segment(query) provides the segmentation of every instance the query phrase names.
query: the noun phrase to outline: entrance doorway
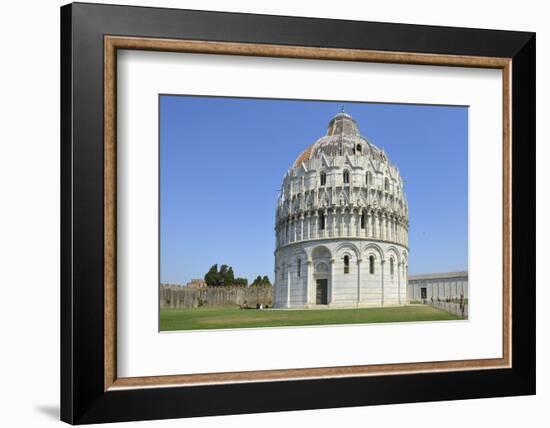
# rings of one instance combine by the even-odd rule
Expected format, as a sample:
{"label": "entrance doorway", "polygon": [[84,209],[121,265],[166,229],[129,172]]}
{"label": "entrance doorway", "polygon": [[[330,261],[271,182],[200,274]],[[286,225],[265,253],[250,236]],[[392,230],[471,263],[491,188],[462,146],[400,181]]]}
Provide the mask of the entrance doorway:
{"label": "entrance doorway", "polygon": [[421,289],[421,299],[423,300],[427,299],[427,288],[423,287]]}
{"label": "entrance doorway", "polygon": [[320,279],[316,280],[316,304],[320,305],[324,305],[328,304],[328,280],[326,279]]}

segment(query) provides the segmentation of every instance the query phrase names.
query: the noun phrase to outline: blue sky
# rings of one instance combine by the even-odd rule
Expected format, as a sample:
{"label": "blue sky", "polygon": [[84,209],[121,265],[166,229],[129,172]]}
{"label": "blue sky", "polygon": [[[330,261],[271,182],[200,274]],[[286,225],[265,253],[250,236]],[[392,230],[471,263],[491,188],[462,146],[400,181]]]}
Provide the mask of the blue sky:
{"label": "blue sky", "polygon": [[467,237],[468,111],[466,107],[285,100],[180,96],[160,95],[160,217],[161,283],[185,283],[192,278],[202,278],[213,263],[233,265],[235,275],[252,279],[258,275],[267,275],[273,280],[274,219],[277,196],[284,174],[304,148],[326,133],[328,121],[343,108],[354,117],[362,134],[378,147],[383,147],[391,161],[397,165],[405,182],[405,190],[409,205],[409,274],[462,270],[467,270]]}

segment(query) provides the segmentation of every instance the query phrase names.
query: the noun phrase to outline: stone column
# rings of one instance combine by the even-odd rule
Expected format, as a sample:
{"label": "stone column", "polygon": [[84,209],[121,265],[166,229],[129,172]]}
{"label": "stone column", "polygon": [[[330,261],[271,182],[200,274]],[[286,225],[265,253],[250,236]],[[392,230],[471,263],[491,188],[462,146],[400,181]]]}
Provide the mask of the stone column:
{"label": "stone column", "polygon": [[286,270],[287,290],[287,307],[290,307],[291,299],[291,280],[290,265],[288,265],[286,266],[287,272]]}
{"label": "stone column", "polygon": [[362,259],[358,259],[357,262],[357,305],[359,305],[361,300],[361,265]]}
{"label": "stone column", "polygon": [[290,217],[289,220],[289,243],[291,243],[295,240],[293,239],[294,233],[294,221],[292,217]]}
{"label": "stone column", "polygon": [[322,232],[324,238],[328,236],[328,210],[325,208],[323,212],[324,220],[324,228]]}
{"label": "stone column", "polygon": [[342,208],[340,214],[340,219],[339,232],[339,236],[342,237],[344,236],[345,218],[345,210],[346,209]]}
{"label": "stone column", "polygon": [[311,259],[307,259],[306,286],[306,304],[312,304],[311,300],[312,294],[311,292],[313,284],[313,263]]}
{"label": "stone column", "polygon": [[400,241],[400,226],[399,221],[400,220],[396,219],[396,236],[397,234],[396,239],[399,243]]}
{"label": "stone column", "polygon": [[311,227],[311,213],[308,211],[306,215],[307,217],[306,223],[307,229],[307,239],[310,239],[311,237],[310,231]]}
{"label": "stone column", "polygon": [[381,306],[384,306],[385,300],[385,288],[384,279],[385,275],[384,274],[384,270],[385,260],[381,260],[380,262],[381,270]]}
{"label": "stone column", "polygon": [[300,240],[304,241],[304,216],[303,211],[300,215]]}
{"label": "stone column", "polygon": [[395,240],[397,242],[399,242],[399,224],[397,219],[395,219],[395,235],[396,233]]}
{"label": "stone column", "polygon": [[401,304],[401,267],[402,263],[400,261],[397,266],[398,268],[398,276],[397,274],[398,280],[398,303]]}
{"label": "stone column", "polygon": [[335,292],[334,294],[335,284],[335,277],[334,273],[335,269],[334,264],[335,266],[335,259],[331,259],[331,268],[330,287],[330,299],[329,304],[335,303],[334,302],[334,298]]}
{"label": "stone column", "polygon": [[400,241],[400,237],[399,222],[397,218],[395,220],[395,229],[396,233],[395,240],[398,244]]}
{"label": "stone column", "polygon": [[361,228],[361,210],[356,210],[358,211],[354,211],[355,223],[355,227],[356,231],[355,236],[360,237],[362,229]]}
{"label": "stone column", "polygon": [[314,227],[313,236],[315,239],[318,235],[318,226],[319,228],[318,221],[318,217],[319,215],[317,210],[315,210],[314,215]]}
{"label": "stone column", "polygon": [[286,244],[290,243],[291,241],[291,222],[290,218],[287,218],[285,224],[285,240]]}
{"label": "stone column", "polygon": [[366,236],[368,237],[372,237],[372,226],[371,222],[372,222],[370,209],[367,211],[366,222],[366,226],[365,224],[366,230]]}

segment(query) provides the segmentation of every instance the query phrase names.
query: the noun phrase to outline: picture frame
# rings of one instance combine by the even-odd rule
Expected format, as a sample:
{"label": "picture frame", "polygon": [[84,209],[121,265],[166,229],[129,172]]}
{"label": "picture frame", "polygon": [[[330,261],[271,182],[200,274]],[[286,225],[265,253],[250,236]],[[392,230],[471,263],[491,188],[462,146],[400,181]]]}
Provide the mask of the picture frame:
{"label": "picture frame", "polygon": [[[61,420],[75,424],[371,405],[535,394],[535,33],[351,21],[74,3],[61,7]],[[117,377],[117,295],[116,291],[117,253],[117,167],[116,137],[117,121],[116,52],[120,50],[133,50],[401,64],[436,65],[501,69],[503,74],[503,356],[497,360],[453,361],[295,369],[128,378]]]}

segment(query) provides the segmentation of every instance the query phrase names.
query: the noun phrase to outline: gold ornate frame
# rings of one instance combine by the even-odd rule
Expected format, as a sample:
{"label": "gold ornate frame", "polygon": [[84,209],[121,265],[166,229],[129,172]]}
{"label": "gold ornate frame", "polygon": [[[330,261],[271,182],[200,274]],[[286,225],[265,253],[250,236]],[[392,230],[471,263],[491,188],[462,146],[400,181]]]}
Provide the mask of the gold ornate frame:
{"label": "gold ornate frame", "polygon": [[[512,62],[511,58],[429,54],[276,45],[165,39],[104,36],[104,327],[104,391],[115,389],[209,384],[345,377],[431,372],[509,368],[512,360],[511,349],[512,330],[511,307],[511,280],[512,276],[511,255],[511,190],[512,176],[511,153],[511,96]],[[116,315],[116,259],[117,255],[116,230],[117,176],[116,123],[117,53],[119,49],[253,56],[348,61],[449,66],[500,69],[502,73],[503,106],[502,110],[503,130],[502,140],[503,148],[503,283],[502,358],[395,364],[366,365],[335,367],[254,371],[122,378],[117,376],[116,357],[117,324]]]}

